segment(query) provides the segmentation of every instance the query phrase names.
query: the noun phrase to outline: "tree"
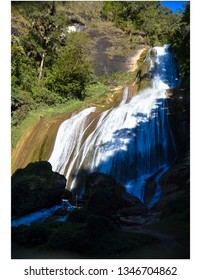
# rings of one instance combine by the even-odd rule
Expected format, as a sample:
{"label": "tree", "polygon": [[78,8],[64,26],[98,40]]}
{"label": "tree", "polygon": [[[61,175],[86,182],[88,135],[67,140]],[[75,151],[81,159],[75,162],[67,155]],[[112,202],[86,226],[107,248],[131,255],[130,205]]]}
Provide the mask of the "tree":
{"label": "tree", "polygon": [[109,20],[114,21],[116,25],[125,30],[130,31],[129,33],[136,32],[136,30],[142,31],[146,36],[146,40],[148,44],[153,45],[161,45],[168,42],[168,40],[173,31],[175,27],[178,23],[180,19],[180,14],[173,14],[171,10],[161,5],[161,1],[111,1],[109,2],[105,2],[103,6],[102,13],[103,18]]}
{"label": "tree", "polygon": [[17,125],[24,119],[31,108],[34,108],[40,104],[53,105],[60,102],[61,100],[60,96],[48,90],[45,83],[46,73],[52,66],[56,60],[58,51],[61,45],[65,44],[65,38],[61,37],[65,25],[69,20],[64,11],[59,11],[57,14],[57,6],[55,2],[34,2],[23,1],[17,2],[13,1],[12,4],[12,26],[14,31],[11,38],[11,70],[12,84],[11,99],[12,125]]}
{"label": "tree", "polygon": [[68,35],[67,45],[62,48],[59,53],[56,61],[48,78],[48,88],[53,91],[57,93],[66,99],[74,98],[83,99],[85,95],[85,88],[91,78],[92,70],[92,65],[88,57],[89,49],[89,37],[84,33],[73,33]]}
{"label": "tree", "polygon": [[181,19],[177,27],[171,35],[170,39],[171,41],[174,52],[180,63],[180,71],[181,75],[184,80],[189,79],[190,69],[190,3],[189,3],[185,5],[186,7],[181,17]]}
{"label": "tree", "polygon": [[38,81],[42,80],[43,73],[45,66],[49,67],[53,64],[55,60],[57,55],[57,51],[61,44],[63,44],[63,40],[61,36],[63,28],[69,21],[68,17],[66,17],[65,12],[61,12],[57,13],[57,2],[46,1],[38,2],[32,1],[34,2],[13,2],[12,6],[19,10],[19,13],[24,16],[28,22],[27,29],[28,27],[28,34],[24,34],[23,39],[23,43],[25,52],[30,60],[34,61],[35,65],[34,65],[38,72]]}

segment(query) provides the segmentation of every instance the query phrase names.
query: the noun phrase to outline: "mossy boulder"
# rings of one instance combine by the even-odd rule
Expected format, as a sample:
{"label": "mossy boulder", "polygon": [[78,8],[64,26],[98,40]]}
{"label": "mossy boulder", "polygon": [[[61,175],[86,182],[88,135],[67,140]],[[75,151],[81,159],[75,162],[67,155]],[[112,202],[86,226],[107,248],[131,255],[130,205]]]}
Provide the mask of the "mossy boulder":
{"label": "mossy boulder", "polygon": [[11,198],[12,200],[12,216],[20,216],[34,212],[43,208],[47,208],[59,204],[61,201],[61,197],[65,192],[66,180],[64,176],[52,171],[52,167],[50,163],[45,161],[39,162],[31,163],[23,169],[18,169],[12,176],[11,182],[12,186]]}

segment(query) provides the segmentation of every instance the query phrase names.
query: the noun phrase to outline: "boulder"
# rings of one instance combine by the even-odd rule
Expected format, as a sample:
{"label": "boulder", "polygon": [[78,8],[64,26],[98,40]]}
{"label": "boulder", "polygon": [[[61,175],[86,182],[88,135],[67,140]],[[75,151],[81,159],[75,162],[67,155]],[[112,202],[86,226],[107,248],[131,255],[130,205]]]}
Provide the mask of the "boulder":
{"label": "boulder", "polygon": [[87,202],[86,207],[88,212],[94,215],[98,215],[102,216],[113,215],[117,214],[120,210],[120,214],[122,209],[132,207],[132,214],[136,209],[136,214],[139,215],[140,213],[144,215],[147,211],[146,206],[137,198],[127,193],[125,187],[117,182],[113,177],[102,173],[95,172],[87,175],[84,196]]}
{"label": "boulder", "polygon": [[110,188],[116,185],[116,181],[112,176],[105,174],[97,172],[93,172],[95,173],[91,173],[86,176],[85,187],[84,194],[84,198],[87,200],[91,195],[94,192],[98,189],[107,188],[109,187]]}
{"label": "boulder", "polygon": [[16,170],[16,172],[12,175],[11,182],[12,216],[16,217],[24,215],[46,208],[51,207],[55,205],[60,204],[61,200],[61,196],[67,191],[65,190],[66,184],[66,180],[64,176],[52,171],[52,167],[50,163],[45,161],[40,161],[42,162],[37,162],[28,164],[25,168]]}
{"label": "boulder", "polygon": [[105,189],[99,189],[94,192],[90,197],[86,205],[87,211],[92,214],[97,215],[104,216],[113,215],[117,212],[119,207],[117,198],[115,196],[113,187]]}

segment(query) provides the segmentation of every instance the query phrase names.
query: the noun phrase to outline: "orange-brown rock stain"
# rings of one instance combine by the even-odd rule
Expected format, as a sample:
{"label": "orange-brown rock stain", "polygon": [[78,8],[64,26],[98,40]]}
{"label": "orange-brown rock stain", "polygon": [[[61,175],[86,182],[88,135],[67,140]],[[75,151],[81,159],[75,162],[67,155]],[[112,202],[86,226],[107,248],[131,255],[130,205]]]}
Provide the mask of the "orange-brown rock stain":
{"label": "orange-brown rock stain", "polygon": [[12,173],[19,168],[23,168],[31,162],[39,161],[44,160],[48,160],[50,156],[53,149],[56,136],[59,127],[62,122],[66,119],[70,118],[71,114],[67,112],[66,114],[62,114],[55,118],[49,120],[44,117],[40,117],[39,121],[32,127],[27,131],[23,135],[17,145],[12,152],[12,160],[11,169]]}

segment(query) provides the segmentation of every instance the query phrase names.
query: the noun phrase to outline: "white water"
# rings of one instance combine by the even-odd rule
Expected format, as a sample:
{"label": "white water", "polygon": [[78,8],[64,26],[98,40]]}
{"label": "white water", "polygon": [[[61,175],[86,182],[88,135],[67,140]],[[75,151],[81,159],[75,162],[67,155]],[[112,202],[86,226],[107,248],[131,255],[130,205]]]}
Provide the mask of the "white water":
{"label": "white water", "polygon": [[80,173],[96,171],[111,175],[118,181],[126,186],[127,191],[141,199],[143,202],[145,180],[151,175],[162,167],[169,164],[174,158],[176,153],[176,149],[168,121],[168,112],[166,96],[166,89],[176,87],[179,83],[177,66],[167,46],[161,47],[156,47],[151,50],[154,55],[148,54],[147,60],[150,64],[150,71],[154,87],[144,90],[127,102],[127,98],[129,90],[125,89],[122,101],[118,107],[108,110],[98,116],[94,115],[94,120],[91,118],[96,110],[94,107],[86,109],[65,122],[60,126],[53,151],[49,161],[53,165],[53,170],[65,175],[68,182],[68,188],[81,196],[84,186],[84,180],[78,180]]}
{"label": "white water", "polygon": [[42,222],[49,217],[56,211],[61,208],[61,205],[58,205],[48,209],[43,209],[41,210],[27,215],[13,220],[11,223],[11,224],[13,227],[17,227],[21,225],[29,225],[35,222]]}
{"label": "white water", "polygon": [[70,158],[73,152],[78,153],[81,145],[81,141],[86,125],[87,116],[91,113],[95,111],[97,109],[94,107],[93,107],[85,109],[78,114],[63,122],[59,128],[53,151],[51,156],[49,160],[53,167],[53,170],[59,172],[60,174],[64,174],[65,169],[66,165],[66,158]]}
{"label": "white water", "polygon": [[179,76],[179,72],[177,62],[176,64],[172,55],[169,51],[169,45],[165,45],[162,47],[156,47],[152,48],[151,53],[153,53],[152,59],[150,53],[148,54],[147,59],[150,63],[151,72],[153,83],[153,88],[158,89],[166,89],[178,87],[180,83]]}

